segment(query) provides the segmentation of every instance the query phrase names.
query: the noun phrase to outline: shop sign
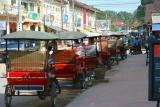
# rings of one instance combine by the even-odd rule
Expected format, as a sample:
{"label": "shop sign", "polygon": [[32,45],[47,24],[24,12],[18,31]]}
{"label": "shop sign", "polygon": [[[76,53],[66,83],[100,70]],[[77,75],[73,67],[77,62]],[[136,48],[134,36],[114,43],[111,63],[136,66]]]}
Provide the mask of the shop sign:
{"label": "shop sign", "polygon": [[81,18],[77,18],[76,22],[77,26],[81,26]]}
{"label": "shop sign", "polygon": [[149,65],[149,100],[152,101],[159,101],[160,99],[160,42],[159,40],[155,40],[157,41],[154,41],[150,47],[151,47],[149,57],[149,62],[150,60]]}
{"label": "shop sign", "polygon": [[152,23],[160,23],[160,15],[153,15],[152,18]]}
{"label": "shop sign", "polygon": [[29,18],[33,19],[34,20],[38,20],[39,18],[39,17],[38,13],[30,13]]}
{"label": "shop sign", "polygon": [[64,15],[64,23],[67,23],[68,21],[68,15]]}
{"label": "shop sign", "polygon": [[45,15],[45,25],[50,26],[51,24],[51,19],[50,15]]}
{"label": "shop sign", "polygon": [[6,22],[4,21],[0,21],[0,30],[6,30]]}

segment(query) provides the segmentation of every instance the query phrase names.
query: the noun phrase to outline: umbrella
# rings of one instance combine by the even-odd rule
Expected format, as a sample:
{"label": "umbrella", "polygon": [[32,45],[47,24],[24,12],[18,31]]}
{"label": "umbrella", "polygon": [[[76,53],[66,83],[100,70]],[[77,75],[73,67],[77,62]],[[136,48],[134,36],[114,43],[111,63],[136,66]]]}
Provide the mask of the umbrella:
{"label": "umbrella", "polygon": [[65,40],[72,40],[79,39],[83,38],[87,36],[86,34],[80,32],[70,31],[63,31],[65,32],[60,32],[58,35],[60,39]]}
{"label": "umbrella", "polygon": [[51,34],[47,33],[47,32],[33,31],[20,31],[12,33],[11,33],[4,36],[3,38],[7,40],[52,40],[59,39],[57,35],[53,34],[55,35]]}

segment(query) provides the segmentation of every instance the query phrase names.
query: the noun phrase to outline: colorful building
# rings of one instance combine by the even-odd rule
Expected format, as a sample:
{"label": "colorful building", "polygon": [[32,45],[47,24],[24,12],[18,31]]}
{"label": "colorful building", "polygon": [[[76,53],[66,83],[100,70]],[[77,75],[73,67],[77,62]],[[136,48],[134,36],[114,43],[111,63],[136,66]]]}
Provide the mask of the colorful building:
{"label": "colorful building", "polygon": [[[88,32],[92,30],[95,30],[96,14],[94,14],[98,11],[92,7],[89,6],[76,0],[4,0],[5,2],[4,3],[0,3],[0,14],[0,25],[4,27],[0,27],[0,31],[3,31],[8,33],[19,30],[26,30],[41,31],[45,31],[50,32],[55,31],[55,32],[63,30],[72,31],[79,31],[83,32],[87,31]],[[21,2],[20,4],[19,6],[19,2]]]}

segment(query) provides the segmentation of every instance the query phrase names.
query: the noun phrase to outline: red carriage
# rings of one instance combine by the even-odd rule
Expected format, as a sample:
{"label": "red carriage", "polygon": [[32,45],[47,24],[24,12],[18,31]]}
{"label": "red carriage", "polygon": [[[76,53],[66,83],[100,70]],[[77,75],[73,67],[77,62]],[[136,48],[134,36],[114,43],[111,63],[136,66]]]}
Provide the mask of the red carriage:
{"label": "red carriage", "polygon": [[[72,47],[67,47],[63,48],[59,46],[58,47],[62,49],[56,49],[55,60],[55,71],[56,77],[60,80],[70,80],[75,82],[78,83],[81,88],[86,88],[86,75],[84,71],[84,65],[83,54],[82,56],[77,54],[77,49],[81,47],[83,48],[82,44],[81,43],[83,42],[81,42],[84,37],[86,37],[86,35],[82,33],[78,32],[73,32],[65,31],[67,32],[62,32],[58,34],[60,38],[60,40],[65,42],[70,41],[71,45],[70,46]],[[76,42],[80,42],[80,44],[76,44]]]}
{"label": "red carriage", "polygon": [[[51,39],[53,41],[59,38],[55,35],[51,35],[47,33],[43,32],[29,31],[20,31],[18,32],[14,32],[3,37],[6,41],[6,56],[7,74],[6,72],[7,83],[5,91],[5,101],[6,107],[10,107],[11,105],[12,96],[39,96],[40,99],[44,100],[46,96],[50,96],[51,103],[51,107],[54,107],[56,103],[57,90],[57,86],[59,88],[59,92],[60,92],[60,88],[55,76],[53,67],[49,67],[54,64],[53,61],[48,61],[49,56],[48,52],[45,48],[48,43]],[[42,50],[42,47],[40,47],[40,44],[42,44],[42,40],[45,45]],[[9,45],[13,43],[15,47],[11,49]]]}
{"label": "red carriage", "polygon": [[[109,48],[110,58],[110,62],[111,66],[115,61],[117,65],[118,63],[119,65],[120,58],[123,59],[127,57],[127,52],[126,54],[127,47],[126,47],[122,38],[125,34],[126,36],[126,34],[119,32],[114,32],[110,34],[110,35],[111,40],[110,38],[109,43],[111,46]],[[122,41],[123,45],[122,43],[123,46],[121,47],[117,47],[116,44],[116,38],[120,38],[121,36]]]}

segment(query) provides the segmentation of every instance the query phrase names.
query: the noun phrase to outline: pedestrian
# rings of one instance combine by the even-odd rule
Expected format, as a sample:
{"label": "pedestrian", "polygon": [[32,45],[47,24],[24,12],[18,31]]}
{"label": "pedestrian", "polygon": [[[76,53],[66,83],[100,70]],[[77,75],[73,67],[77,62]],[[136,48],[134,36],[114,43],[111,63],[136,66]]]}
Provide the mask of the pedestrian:
{"label": "pedestrian", "polygon": [[137,36],[133,41],[133,45],[134,53],[137,54],[139,53],[140,41]]}
{"label": "pedestrian", "polygon": [[115,41],[116,45],[115,45],[118,50],[120,53],[121,58],[123,61],[124,58],[123,57],[125,49],[124,46],[124,42],[122,38],[123,37],[118,36],[116,42]]}

